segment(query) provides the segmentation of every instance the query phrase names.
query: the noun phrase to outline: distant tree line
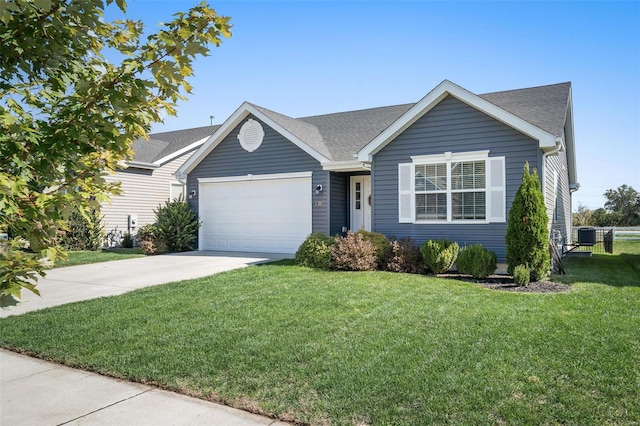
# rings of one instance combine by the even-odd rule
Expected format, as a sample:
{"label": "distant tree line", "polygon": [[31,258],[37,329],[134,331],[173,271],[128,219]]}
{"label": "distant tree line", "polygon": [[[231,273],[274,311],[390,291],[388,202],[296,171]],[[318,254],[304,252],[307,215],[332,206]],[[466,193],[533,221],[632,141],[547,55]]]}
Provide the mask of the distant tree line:
{"label": "distant tree line", "polygon": [[577,211],[573,213],[573,226],[595,226],[599,227],[618,226],[640,226],[640,193],[628,185],[622,185],[615,190],[611,189],[607,190],[603,195],[607,200],[602,208],[591,210],[579,203]]}

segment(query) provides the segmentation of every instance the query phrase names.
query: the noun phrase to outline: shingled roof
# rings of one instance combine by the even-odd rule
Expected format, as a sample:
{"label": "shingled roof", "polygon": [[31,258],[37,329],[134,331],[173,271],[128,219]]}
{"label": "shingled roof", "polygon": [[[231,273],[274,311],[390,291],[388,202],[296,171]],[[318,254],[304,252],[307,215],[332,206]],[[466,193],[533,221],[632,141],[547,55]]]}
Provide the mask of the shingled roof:
{"label": "shingled roof", "polygon": [[571,88],[570,82],[556,84],[516,90],[488,93],[479,96],[501,108],[558,137],[563,135]]}
{"label": "shingled roof", "polygon": [[[320,153],[333,161],[352,161],[354,155],[416,104],[407,104],[297,118],[292,118],[256,105],[252,106]],[[571,87],[571,83],[558,84],[484,94],[478,95],[479,97],[557,137],[561,137],[563,134]]]}
{"label": "shingled roof", "polygon": [[213,134],[220,125],[215,126],[208,126],[158,133],[150,134],[148,140],[144,139],[139,139],[134,141],[133,148],[135,154],[133,161],[141,163],[147,163],[152,164],[200,140],[202,140]]}
{"label": "shingled roof", "polygon": [[[371,161],[371,155],[447,96],[453,96],[511,126],[538,141],[541,149],[547,150],[556,149],[559,140],[565,138],[572,139],[572,133],[564,135],[565,124],[571,121],[571,82],[476,95],[446,79],[419,101],[414,103],[295,118],[252,104],[245,102],[218,128],[199,128],[203,133],[216,131],[194,156],[189,159],[179,170],[180,174],[188,173],[235,128],[248,116],[252,114],[262,120],[328,167],[347,169],[357,167],[366,167],[362,164]],[[174,134],[196,130],[191,130],[152,135],[154,142],[139,152],[139,158],[150,160],[161,158],[170,149],[168,144],[163,145],[155,140],[166,142]],[[567,140],[568,145],[572,148],[573,140]]]}

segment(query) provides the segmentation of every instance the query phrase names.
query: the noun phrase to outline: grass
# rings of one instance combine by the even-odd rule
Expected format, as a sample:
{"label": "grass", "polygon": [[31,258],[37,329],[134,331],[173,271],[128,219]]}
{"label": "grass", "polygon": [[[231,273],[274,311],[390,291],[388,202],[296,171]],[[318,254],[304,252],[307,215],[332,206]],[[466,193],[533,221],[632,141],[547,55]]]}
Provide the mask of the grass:
{"label": "grass", "polygon": [[94,263],[105,262],[115,260],[119,260],[144,256],[142,250],[138,248],[129,249],[123,248],[115,248],[111,249],[106,249],[98,251],[68,251],[68,260],[56,260],[54,267],[62,267],[71,266]]}
{"label": "grass", "polygon": [[464,282],[404,274],[319,272],[294,266],[289,262],[250,267],[205,278],[140,290],[124,295],[63,306],[0,320],[0,346],[117,377],[147,383],[286,420],[312,424],[581,424],[637,424],[640,412],[640,272],[634,268],[640,255],[638,241],[615,245],[620,254],[566,259],[568,274],[553,279],[573,285],[570,293],[532,294],[497,292]]}

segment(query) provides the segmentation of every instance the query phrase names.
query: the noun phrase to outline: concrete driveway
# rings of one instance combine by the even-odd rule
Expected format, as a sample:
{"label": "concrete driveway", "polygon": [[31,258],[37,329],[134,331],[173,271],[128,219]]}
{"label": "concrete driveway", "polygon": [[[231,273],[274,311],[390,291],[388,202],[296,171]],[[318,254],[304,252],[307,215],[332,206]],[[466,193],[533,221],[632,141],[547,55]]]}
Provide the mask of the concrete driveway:
{"label": "concrete driveway", "polygon": [[26,290],[22,290],[22,299],[17,305],[0,309],[0,318],[73,302],[120,294],[140,288],[172,282],[208,276],[217,273],[256,264],[278,260],[292,256],[285,254],[246,253],[203,251],[152,256],[52,269],[47,272],[46,278],[39,280],[37,286],[42,296],[41,298]]}

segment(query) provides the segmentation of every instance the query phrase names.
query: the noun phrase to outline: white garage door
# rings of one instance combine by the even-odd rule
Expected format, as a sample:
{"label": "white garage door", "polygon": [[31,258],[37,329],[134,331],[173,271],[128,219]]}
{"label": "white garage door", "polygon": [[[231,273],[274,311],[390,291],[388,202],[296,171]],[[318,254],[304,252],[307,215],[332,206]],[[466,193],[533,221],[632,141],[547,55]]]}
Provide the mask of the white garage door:
{"label": "white garage door", "polygon": [[282,253],[294,253],[312,229],[312,202],[311,173],[310,173],[277,175],[249,176],[239,182],[237,178],[221,179],[201,179],[199,194],[199,213],[202,224],[200,232],[200,250],[246,251]]}

